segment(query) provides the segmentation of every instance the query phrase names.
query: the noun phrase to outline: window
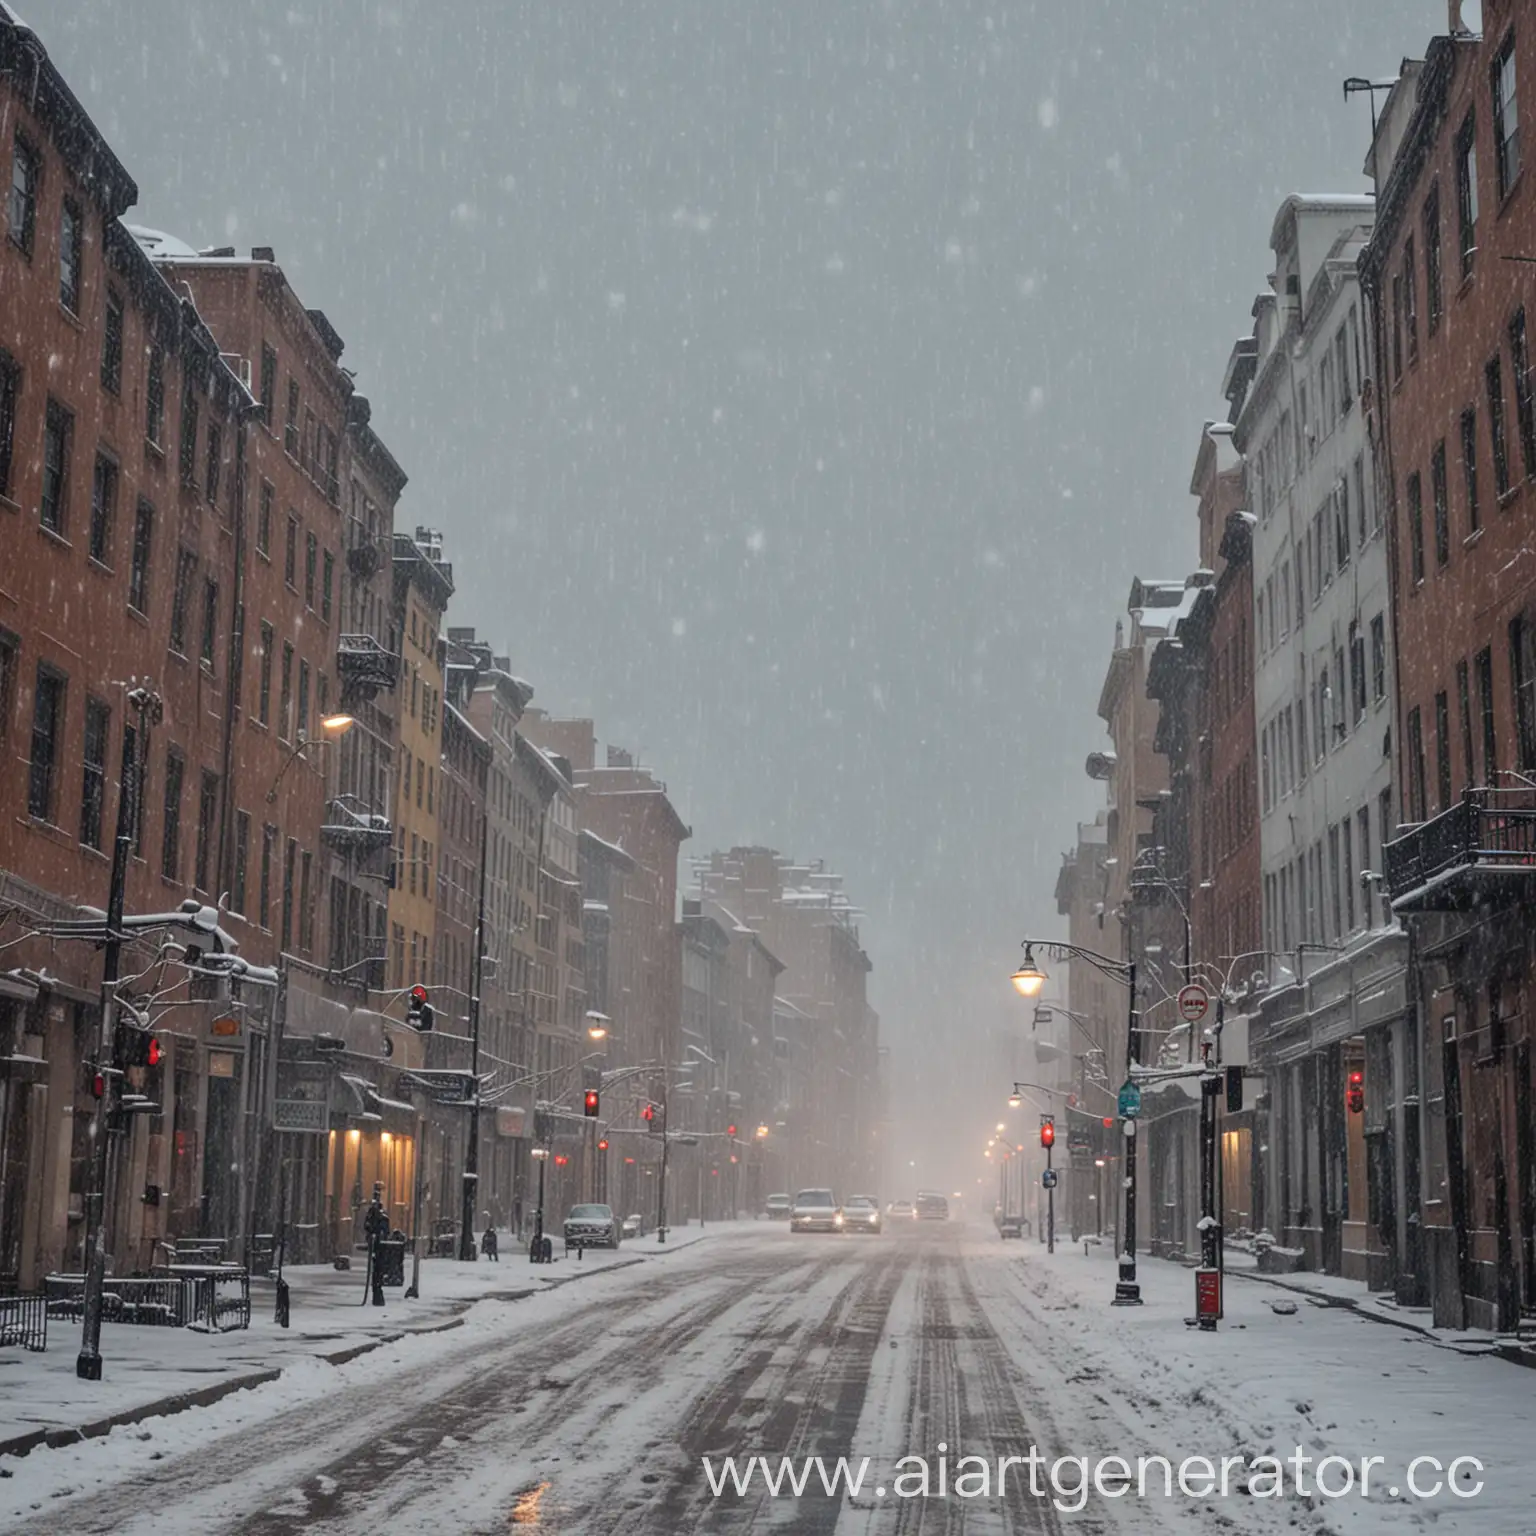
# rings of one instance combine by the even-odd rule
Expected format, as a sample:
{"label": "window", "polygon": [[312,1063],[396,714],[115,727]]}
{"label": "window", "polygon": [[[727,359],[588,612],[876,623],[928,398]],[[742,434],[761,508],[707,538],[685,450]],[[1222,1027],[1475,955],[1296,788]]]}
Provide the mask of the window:
{"label": "window", "polygon": [[110,711],[107,705],[93,698],[87,698],[85,713],[85,727],[82,758],[82,791],[80,829],[80,842],[89,848],[101,848],[105,794],[105,766],[110,727]]}
{"label": "window", "polygon": [[1347,815],[1340,823],[1339,833],[1342,856],[1342,888],[1344,903],[1345,932],[1353,932],[1356,926],[1354,878],[1354,864],[1352,844],[1352,823]]}
{"label": "window", "polygon": [[186,655],[186,630],[196,574],[197,558],[194,552],[184,547],[179,549],[170,624],[169,640],[171,651],[181,655]]}
{"label": "window", "polygon": [[[1360,808],[1357,814],[1357,843],[1359,863],[1362,876],[1371,868],[1370,857],[1371,842],[1370,835],[1370,814],[1368,806]],[[1364,926],[1369,926],[1371,921],[1369,888],[1363,888],[1361,899],[1361,921]]]}
{"label": "window", "polygon": [[311,610],[315,609],[318,548],[317,536],[309,531],[306,535],[304,587],[305,607]]}
{"label": "window", "polygon": [[334,585],[334,554],[328,550],[323,553],[321,604],[321,618],[327,624],[331,621]]}
{"label": "window", "polygon": [[197,829],[194,862],[194,882],[197,889],[206,893],[210,891],[210,871],[216,849],[219,777],[205,769],[201,774],[199,795]]}
{"label": "window", "polygon": [[181,412],[179,466],[181,483],[189,487],[195,485],[197,447],[199,428],[199,406],[193,381],[189,374],[184,383]]}
{"label": "window", "polygon": [[1403,287],[1401,273],[1392,278],[1391,346],[1391,357],[1392,373],[1394,382],[1400,381],[1403,369],[1402,329],[1403,325]]}
{"label": "window", "polygon": [[328,500],[332,505],[338,505],[340,497],[339,472],[339,444],[337,436],[331,430],[325,429],[324,489]]}
{"label": "window", "polygon": [[297,853],[297,840],[290,838],[286,844],[283,873],[281,947],[285,952],[291,948],[293,936],[293,927],[295,868]]}
{"label": "window", "polygon": [[108,288],[106,294],[100,381],[102,387],[115,396],[121,393],[124,334],[124,307],[121,295],[114,288]]}
{"label": "window", "polygon": [[1467,277],[1472,270],[1476,247],[1476,227],[1478,216],[1477,161],[1475,133],[1475,115],[1469,112],[1458,133],[1456,144],[1459,238],[1462,277]]}
{"label": "window", "polygon": [[274,632],[271,624],[263,621],[260,626],[259,686],[258,701],[258,720],[263,726],[270,723],[270,700],[272,673],[272,656],[274,640]]}
{"label": "window", "polygon": [[283,642],[280,681],[280,703],[278,725],[278,735],[281,740],[286,741],[291,740],[291,715],[294,649],[291,643]]}
{"label": "window", "polygon": [[46,404],[43,455],[43,469],[40,514],[41,526],[61,536],[66,533],[69,487],[69,470],[72,446],[73,414],[50,396]]}
{"label": "window", "polygon": [[119,472],[117,464],[105,454],[97,454],[93,471],[91,516],[89,534],[89,557],[101,565],[110,565],[111,545]]}
{"label": "window", "polygon": [[8,234],[11,242],[30,258],[34,244],[41,161],[37,151],[28,140],[18,133],[14,139],[11,183],[8,200]]}
{"label": "window", "polygon": [[1502,382],[1501,359],[1496,355],[1485,364],[1485,378],[1495,478],[1496,495],[1502,500],[1510,488],[1510,470],[1507,451],[1505,406]]}
{"label": "window", "polygon": [[217,504],[221,476],[222,438],[220,425],[216,421],[210,420],[207,433],[205,469],[205,490],[206,498],[210,504]]}
{"label": "window", "polygon": [[1464,773],[1464,785],[1470,787],[1476,783],[1476,772],[1474,754],[1474,733],[1470,673],[1468,662],[1464,659],[1456,663],[1456,687]]}
{"label": "window", "polygon": [[219,589],[217,580],[210,576],[205,579],[203,598],[202,631],[199,655],[201,660],[211,667],[215,660],[219,613]]}
{"label": "window", "polygon": [[1536,478],[1536,407],[1533,401],[1528,355],[1525,312],[1522,306],[1510,321],[1508,329],[1513,377],[1517,408],[1517,421],[1524,470],[1527,478]]}
{"label": "window", "polygon": [[311,674],[309,662],[303,658],[299,659],[296,720],[297,732],[294,740],[307,740],[310,733],[310,688]]}
{"label": "window", "polygon": [[1446,444],[1442,438],[1435,446],[1432,457],[1432,488],[1435,548],[1437,565],[1443,567],[1448,564],[1450,552],[1449,517],[1447,479]]}
{"label": "window", "polygon": [[9,496],[17,413],[22,371],[9,352],[0,347],[0,496]]}
{"label": "window", "polygon": [[1414,821],[1423,821],[1426,798],[1425,787],[1425,764],[1421,712],[1416,705],[1410,712],[1408,718],[1408,748],[1409,800],[1408,813]]}
{"label": "window", "polygon": [[263,480],[260,485],[256,537],[257,552],[264,558],[270,558],[270,551],[274,488],[270,483]]}
{"label": "window", "polygon": [[318,474],[319,452],[319,436],[315,416],[312,410],[305,408],[302,436],[300,440],[299,461],[302,467],[313,477]]}
{"label": "window", "polygon": [[278,828],[264,823],[259,874],[258,907],[258,924],[264,929],[270,929],[271,884],[273,857],[278,835]]}
{"label": "window", "polygon": [[1341,476],[1334,493],[1334,535],[1337,566],[1341,572],[1348,566],[1351,556],[1351,547],[1348,480]]}
{"label": "window", "polygon": [[1341,415],[1346,415],[1352,407],[1353,401],[1349,355],[1346,327],[1341,325],[1334,342],[1339,400],[1339,410]]}
{"label": "window", "polygon": [[277,368],[277,361],[275,351],[263,341],[261,348],[260,375],[260,387],[261,419],[270,432],[273,423]]}
{"label": "window", "polygon": [[1536,627],[1529,623],[1523,614],[1509,623],[1509,663],[1514,696],[1518,759],[1517,766],[1522,770],[1536,769]]}
{"label": "window", "polygon": [[1468,535],[1476,533],[1480,526],[1480,515],[1476,458],[1477,425],[1475,407],[1467,407],[1462,413],[1460,419],[1461,450],[1466,506]]}
{"label": "window", "polygon": [[313,921],[314,917],[312,872],[312,853],[306,849],[301,856],[299,894],[299,946],[302,951],[312,950],[314,942]]}
{"label": "window", "polygon": [[79,314],[82,284],[83,217],[79,206],[73,199],[65,198],[61,206],[60,235],[60,302],[72,314]]}
{"label": "window", "polygon": [[299,528],[299,520],[297,514],[289,511],[284,558],[284,573],[285,584],[292,589],[296,589],[297,571],[297,555]]}
{"label": "window", "polygon": [[153,507],[147,500],[141,499],[136,510],[129,579],[129,606],[141,614],[148,614],[148,587],[151,556],[154,513]]}
{"label": "window", "polygon": [[1442,272],[1439,181],[1432,185],[1423,207],[1422,220],[1426,276],[1427,325],[1430,334],[1435,333],[1443,313],[1443,276]]}
{"label": "window", "polygon": [[232,911],[242,915],[247,912],[247,879],[250,833],[250,822],[249,813],[237,809],[235,817],[234,861],[231,897]]}
{"label": "window", "polygon": [[1367,688],[1365,640],[1358,621],[1351,621],[1349,628],[1350,674],[1351,696],[1354,717],[1357,722],[1364,720],[1368,705]]}
{"label": "window", "polygon": [[1505,197],[1511,189],[1521,169],[1514,35],[1511,31],[1500,49],[1491,68],[1493,126],[1500,198]]}
{"label": "window", "polygon": [[148,442],[157,447],[161,445],[164,426],[164,349],[157,343],[151,346],[149,352],[146,400],[145,435]]}
{"label": "window", "polygon": [[1414,239],[1411,235],[1405,240],[1402,270],[1403,284],[1404,322],[1407,341],[1407,358],[1410,365],[1417,361],[1418,353],[1416,258]]}
{"label": "window", "polygon": [[1436,746],[1437,793],[1438,809],[1442,811],[1448,808],[1452,797],[1452,781],[1449,703],[1446,691],[1440,689],[1435,696]]}
{"label": "window", "polygon": [[290,457],[297,459],[299,453],[298,422],[300,387],[297,380],[291,377],[288,382],[286,417],[284,432],[284,449]]}
{"label": "window", "polygon": [[1477,690],[1477,704],[1482,726],[1482,784],[1491,787],[1495,782],[1497,767],[1496,729],[1494,711],[1494,692],[1491,648],[1486,648],[1479,653],[1474,662]]}
{"label": "window", "polygon": [[164,879],[174,882],[179,880],[180,831],[182,794],[185,766],[183,756],[173,748],[167,751],[164,793],[164,817],[162,833],[162,851],[161,872]]}
{"label": "window", "polygon": [[1407,489],[1411,577],[1414,584],[1423,583],[1425,571],[1422,508],[1422,495],[1421,478],[1417,471],[1408,478]]}
{"label": "window", "polygon": [[28,805],[29,815],[42,821],[53,822],[55,813],[65,708],[66,682],[64,676],[44,663],[40,663],[37,670],[33,712]]}
{"label": "window", "polygon": [[1341,647],[1335,649],[1333,674],[1335,690],[1335,697],[1332,712],[1332,723],[1336,740],[1342,740],[1346,736],[1348,727],[1348,709],[1346,692],[1346,671],[1345,650]]}

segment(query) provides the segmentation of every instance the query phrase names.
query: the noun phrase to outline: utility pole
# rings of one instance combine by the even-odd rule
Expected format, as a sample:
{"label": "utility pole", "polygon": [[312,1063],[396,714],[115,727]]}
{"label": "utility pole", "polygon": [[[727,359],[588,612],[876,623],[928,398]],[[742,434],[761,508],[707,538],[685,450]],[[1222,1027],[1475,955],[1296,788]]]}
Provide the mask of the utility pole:
{"label": "utility pole", "polygon": [[[1137,1118],[1125,1116],[1125,1226],[1124,1243],[1113,1305],[1142,1305],[1136,1268],[1137,1178]],[[1134,958],[1127,963],[1128,1006],[1126,1082],[1134,1084],[1134,1070],[1140,1061],[1140,1030],[1137,1003],[1137,966]]]}
{"label": "utility pole", "polygon": [[664,1065],[662,1091],[662,1145],[660,1171],[658,1186],[657,1243],[666,1243],[666,1184],[668,1161],[668,1147],[670,1136],[668,1125],[668,1087],[669,1075]]}
{"label": "utility pole", "polygon": [[485,935],[488,814],[482,807],[478,898],[471,980],[470,1013],[471,1052],[471,1097],[463,1176],[459,1260],[473,1263],[477,1256],[475,1217],[477,1202],[480,1105],[479,1067],[481,1000]]}
{"label": "utility pole", "polygon": [[139,716],[130,748],[123,753],[115,842],[108,899],[99,1031],[92,1081],[101,1085],[92,1119],[89,1183],[85,1197],[86,1246],[82,1345],[75,1364],[78,1379],[94,1381],[101,1379],[100,1337],[105,1269],[105,1197],[110,1175],[110,1145],[120,1123],[120,1079],[114,1063],[126,878],[137,823],[137,812],[148,725],[161,716],[161,700],[153,691],[141,686],[127,692],[126,702]]}

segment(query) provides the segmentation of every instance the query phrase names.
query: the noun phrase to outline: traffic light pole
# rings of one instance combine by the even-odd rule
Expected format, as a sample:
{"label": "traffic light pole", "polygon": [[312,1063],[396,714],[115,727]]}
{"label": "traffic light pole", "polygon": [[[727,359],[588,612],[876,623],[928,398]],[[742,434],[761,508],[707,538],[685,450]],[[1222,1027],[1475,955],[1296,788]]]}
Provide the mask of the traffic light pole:
{"label": "traffic light pole", "polygon": [[91,1144],[90,1179],[84,1200],[86,1257],[82,1307],[83,1317],[82,1345],[76,1360],[77,1378],[96,1382],[102,1375],[100,1340],[105,1269],[105,1197],[110,1171],[109,1153],[119,1092],[114,1060],[126,878],[134,832],[146,716],[159,701],[155,694],[136,688],[127,697],[139,715],[132,753],[124,755],[108,901],[99,1030],[94,1075],[101,1076],[103,1093],[97,1098],[90,1129]]}
{"label": "traffic light pole", "polygon": [[[1142,1305],[1136,1267],[1137,1184],[1137,1120],[1126,1119],[1125,1156],[1125,1236],[1117,1283],[1112,1305]],[[1127,1034],[1127,1081],[1134,1081],[1134,1068],[1140,1064],[1140,1032],[1136,985],[1136,962],[1132,960],[1127,963],[1127,982],[1129,994]]]}
{"label": "traffic light pole", "polygon": [[664,1075],[663,1080],[662,1107],[662,1148],[658,1189],[657,1240],[659,1244],[666,1242],[666,1185],[668,1162],[668,1148],[670,1136],[668,1125],[668,1077]]}
{"label": "traffic light pole", "polygon": [[[1055,1187],[1054,1176],[1048,1181],[1047,1190],[1047,1244],[1048,1254],[1054,1254],[1054,1203]],[[1048,1174],[1053,1173],[1053,1160],[1054,1138],[1046,1148],[1046,1166]]]}
{"label": "traffic light pole", "polygon": [[477,1255],[475,1216],[477,1205],[480,1116],[480,1093],[479,1070],[481,998],[485,934],[488,814],[482,810],[482,827],[477,914],[474,935],[474,952],[471,977],[470,1015],[472,1096],[470,1107],[462,1185],[460,1261],[475,1262]]}

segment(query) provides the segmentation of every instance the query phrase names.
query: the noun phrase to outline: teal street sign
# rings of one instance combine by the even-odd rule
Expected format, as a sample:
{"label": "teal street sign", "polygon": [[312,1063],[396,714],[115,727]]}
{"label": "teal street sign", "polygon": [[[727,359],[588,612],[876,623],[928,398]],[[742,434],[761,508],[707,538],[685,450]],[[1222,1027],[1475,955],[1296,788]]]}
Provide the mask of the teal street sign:
{"label": "teal street sign", "polygon": [[1118,1091],[1118,1112],[1121,1118],[1131,1120],[1138,1118],[1141,1111],[1141,1091],[1134,1082],[1127,1080]]}

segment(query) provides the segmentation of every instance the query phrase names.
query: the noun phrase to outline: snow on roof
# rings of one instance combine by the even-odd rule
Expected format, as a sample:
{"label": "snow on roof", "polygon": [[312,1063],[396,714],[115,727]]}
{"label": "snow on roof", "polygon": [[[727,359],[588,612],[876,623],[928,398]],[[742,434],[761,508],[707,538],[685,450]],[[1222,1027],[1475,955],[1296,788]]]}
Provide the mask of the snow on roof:
{"label": "snow on roof", "polygon": [[133,224],[124,224],[127,231],[147,254],[153,259],[184,261],[198,259],[199,252],[177,237],[164,232]]}

